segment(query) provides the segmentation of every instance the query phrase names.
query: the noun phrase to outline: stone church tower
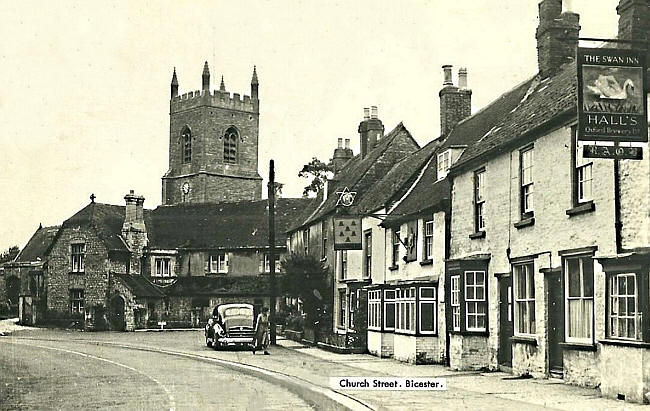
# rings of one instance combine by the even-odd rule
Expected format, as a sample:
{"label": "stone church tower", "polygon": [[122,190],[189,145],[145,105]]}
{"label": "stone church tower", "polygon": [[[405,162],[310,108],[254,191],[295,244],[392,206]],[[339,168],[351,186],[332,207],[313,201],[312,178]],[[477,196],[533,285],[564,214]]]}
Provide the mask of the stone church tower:
{"label": "stone church tower", "polygon": [[169,154],[169,169],[162,178],[162,205],[173,205],[183,203],[212,203],[228,201],[253,200],[261,200],[262,188],[262,179],[258,172],[258,140],[259,118],[258,82],[256,70],[254,67],[251,83],[251,95],[241,98],[238,93],[230,94],[226,89],[222,76],[219,90],[210,91],[210,75],[208,63],[205,62],[202,75],[202,89],[184,94],[178,95],[178,83],[175,68],[171,84]]}

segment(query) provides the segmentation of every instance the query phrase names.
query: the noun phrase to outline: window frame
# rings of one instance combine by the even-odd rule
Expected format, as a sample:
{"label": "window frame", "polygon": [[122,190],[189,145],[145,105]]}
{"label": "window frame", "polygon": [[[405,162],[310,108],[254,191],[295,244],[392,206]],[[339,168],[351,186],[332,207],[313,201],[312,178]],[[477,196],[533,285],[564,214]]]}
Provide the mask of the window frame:
{"label": "window frame", "polygon": [[224,163],[229,164],[238,164],[239,156],[239,142],[240,134],[236,127],[230,126],[225,130],[223,137],[223,159]]}
{"label": "window frame", "polygon": [[321,258],[324,259],[327,257],[327,246],[328,238],[327,233],[328,235],[327,228],[327,223],[325,220],[321,222]]}
{"label": "window frame", "polygon": [[[571,170],[572,192],[572,204],[574,208],[585,204],[593,203],[593,159],[587,159],[582,156],[581,149],[585,143],[578,140],[577,135],[577,126],[571,126],[571,143],[572,147],[571,158]],[[590,176],[590,179],[581,178],[581,171],[584,173],[588,168]],[[585,182],[589,182],[589,196],[585,195]]]}
{"label": "window frame", "polygon": [[[562,261],[564,288],[564,320],[565,328],[564,333],[566,342],[570,343],[587,344],[594,344],[595,340],[595,265],[593,259],[593,254],[578,254],[574,255],[563,256]],[[591,300],[590,318],[588,322],[590,337],[583,338],[579,337],[574,337],[570,335],[571,326],[570,321],[570,301],[586,301]],[[569,260],[578,260],[578,269],[580,292],[580,296],[571,296],[571,285],[569,269]],[[585,296],[585,279],[584,260],[591,260],[591,296]],[[582,319],[584,323],[584,316]]]}
{"label": "window frame", "polygon": [[456,274],[451,276],[450,277],[450,301],[452,321],[452,330],[455,331],[460,332],[462,328],[461,325],[461,306],[460,291],[461,289],[460,284],[461,274]]}
{"label": "window frame", "polygon": [[[417,329],[420,334],[427,335],[437,335],[438,331],[438,300],[437,295],[438,291],[438,287],[434,286],[423,286],[418,288],[417,311]],[[432,318],[433,324],[433,330],[424,330],[422,324],[423,315],[422,314],[424,305],[433,305],[433,314]],[[432,290],[433,292],[432,297],[427,297],[423,296],[423,290]]]}
{"label": "window frame", "polygon": [[[85,273],[85,262],[86,246],[85,242],[74,242],[70,244],[70,268],[71,272],[76,273]],[[79,247],[81,249],[75,249]]]}
{"label": "window frame", "polygon": [[[520,214],[522,219],[534,216],[534,178],[533,174],[534,166],[534,146],[531,144],[519,150],[519,166],[520,198]],[[526,177],[527,172],[529,172],[529,177]]]}
{"label": "window frame", "polygon": [[[396,289],[385,289],[383,293],[383,301],[382,305],[383,309],[382,314],[382,320],[383,330],[388,331],[395,331],[396,321]],[[388,317],[388,306],[392,306],[393,316],[392,320],[393,322],[393,327],[387,325],[386,321]],[[389,296],[389,293],[392,293],[392,296]]]}
{"label": "window frame", "polygon": [[347,278],[347,271],[348,265],[347,261],[348,255],[348,250],[339,250],[339,280],[346,280]]}
{"label": "window frame", "polygon": [[302,233],[303,240],[303,244],[305,255],[309,255],[310,232],[310,231],[309,227],[308,229],[304,229]]}
{"label": "window frame", "polygon": [[[633,271],[624,271],[607,274],[606,278],[607,286],[607,300],[606,323],[606,336],[611,339],[625,341],[644,341],[643,330],[644,323],[643,314],[643,307],[640,300],[642,297],[641,287],[643,286],[637,273]],[[613,310],[616,304],[612,301],[615,297],[620,298],[622,297],[629,298],[631,294],[618,294],[614,295],[612,289],[613,283],[618,283],[619,277],[626,277],[634,279],[634,316],[624,316],[626,320],[633,319],[635,330],[635,337],[633,338],[613,334],[613,326],[612,322],[613,314]],[[616,315],[616,318],[621,319],[622,315]]]}
{"label": "window frame", "polygon": [[423,220],[423,260],[432,260],[433,252],[434,223],[433,218],[428,220]]}
{"label": "window frame", "polygon": [[[534,261],[521,261],[513,264],[512,268],[513,276],[514,312],[514,334],[518,336],[536,336],[537,332],[536,319],[537,321],[536,310],[537,306],[536,302],[535,281],[535,266]],[[523,319],[525,327],[521,330],[520,321],[522,314],[522,307],[526,307],[525,314],[527,318]],[[524,291],[525,295],[520,295],[520,284],[522,281],[521,276],[525,277]]]}
{"label": "window frame", "polygon": [[69,289],[69,309],[71,314],[85,314],[85,289]]}
{"label": "window frame", "polygon": [[364,261],[362,275],[363,278],[371,278],[372,274],[372,231],[367,229],[364,233],[363,243],[364,255]]}
{"label": "window frame", "polygon": [[[270,255],[268,252],[264,252],[260,261],[260,273],[270,273]],[[276,268],[275,272],[278,273],[281,271],[281,262],[277,255],[276,254],[275,267]]]}
{"label": "window frame", "polygon": [[181,155],[183,155],[181,159],[183,164],[187,164],[191,163],[192,159],[192,134],[191,129],[187,126],[185,126],[181,133],[182,151]]}
{"label": "window frame", "polygon": [[[171,257],[155,256],[154,261],[152,273],[152,277],[159,278],[169,278],[175,276],[173,272],[172,265]],[[161,273],[159,275],[159,263],[161,264],[160,268]],[[166,263],[166,268],[167,273],[165,275],[165,261]]]}
{"label": "window frame", "polygon": [[399,247],[401,243],[400,238],[400,230],[397,230],[393,229],[392,231],[393,235],[392,236],[392,240],[391,257],[392,267],[397,267],[399,263]]}
{"label": "window frame", "polygon": [[417,332],[416,326],[417,312],[417,308],[416,287],[402,287],[395,289],[395,302],[396,306],[395,315],[395,333],[404,334],[416,334]]}
{"label": "window frame", "polygon": [[348,297],[348,312],[347,327],[350,331],[354,329],[355,321],[355,313],[358,303],[358,299],[356,291],[350,290]]}
{"label": "window frame", "polygon": [[448,174],[449,170],[451,166],[451,148],[437,154],[437,165],[436,163],[437,180],[439,181],[445,178]]}
{"label": "window frame", "polygon": [[339,289],[339,307],[337,328],[346,328],[346,324],[347,302],[347,289]]}
{"label": "window frame", "polygon": [[[465,312],[464,321],[465,319],[465,330],[471,332],[486,332],[488,325],[487,318],[488,314],[487,309],[487,278],[486,271],[482,270],[464,270],[463,275],[463,297]],[[470,316],[475,317],[478,326],[479,318],[484,317],[484,327],[468,327]],[[474,284],[468,284],[467,278],[469,273],[474,273]],[[483,284],[478,284],[476,281],[476,274],[482,273]],[[483,293],[483,299],[476,298],[476,293],[478,289],[482,289]],[[468,290],[470,287],[474,289],[474,298],[468,298]],[[469,309],[472,304],[476,307],[476,311],[473,312]],[[478,309],[482,306],[483,308],[483,313]]]}
{"label": "window frame", "polygon": [[229,256],[227,252],[222,252],[209,255],[209,274],[227,274],[229,271]]}
{"label": "window frame", "polygon": [[368,290],[368,330],[382,331],[382,297],[383,293],[381,289],[376,290]]}
{"label": "window frame", "polygon": [[484,167],[475,171],[473,180],[474,190],[473,203],[474,201],[474,230],[476,233],[485,232],[485,203],[486,201],[484,196],[485,186],[485,180],[486,172]]}

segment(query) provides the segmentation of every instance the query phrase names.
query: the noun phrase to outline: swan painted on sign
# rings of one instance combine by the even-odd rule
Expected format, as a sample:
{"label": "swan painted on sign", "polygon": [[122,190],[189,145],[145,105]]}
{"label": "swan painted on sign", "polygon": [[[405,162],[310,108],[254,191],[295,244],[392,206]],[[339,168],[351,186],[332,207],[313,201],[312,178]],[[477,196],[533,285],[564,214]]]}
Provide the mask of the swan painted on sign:
{"label": "swan painted on sign", "polygon": [[613,75],[600,75],[594,82],[594,85],[587,85],[588,89],[602,99],[624,100],[628,98],[628,91],[630,95],[634,95],[635,85],[631,79],[626,79],[622,87]]}

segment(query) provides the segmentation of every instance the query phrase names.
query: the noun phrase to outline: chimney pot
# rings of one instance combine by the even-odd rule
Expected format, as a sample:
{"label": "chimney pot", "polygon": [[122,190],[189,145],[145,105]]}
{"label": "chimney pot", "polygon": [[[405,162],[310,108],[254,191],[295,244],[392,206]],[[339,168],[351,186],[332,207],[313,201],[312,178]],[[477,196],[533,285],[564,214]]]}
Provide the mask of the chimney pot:
{"label": "chimney pot", "polygon": [[573,5],[573,0],[563,0],[562,8],[562,12],[575,12]]}
{"label": "chimney pot", "polygon": [[458,84],[460,88],[467,88],[467,69],[465,68],[461,68],[459,69],[458,78]]}
{"label": "chimney pot", "polygon": [[368,120],[370,117],[370,109],[368,108],[364,108],[364,120]]}
{"label": "chimney pot", "polygon": [[371,118],[373,119],[377,119],[378,117],[378,110],[377,106],[371,106]]}
{"label": "chimney pot", "polygon": [[337,146],[339,149],[343,147],[343,140],[342,138],[338,138],[338,144]]}
{"label": "chimney pot", "polygon": [[443,86],[449,85],[453,85],[452,76],[452,65],[442,65],[444,76]]}
{"label": "chimney pot", "polygon": [[350,147],[350,140],[351,139],[347,138],[345,140],[345,149],[349,149]]}

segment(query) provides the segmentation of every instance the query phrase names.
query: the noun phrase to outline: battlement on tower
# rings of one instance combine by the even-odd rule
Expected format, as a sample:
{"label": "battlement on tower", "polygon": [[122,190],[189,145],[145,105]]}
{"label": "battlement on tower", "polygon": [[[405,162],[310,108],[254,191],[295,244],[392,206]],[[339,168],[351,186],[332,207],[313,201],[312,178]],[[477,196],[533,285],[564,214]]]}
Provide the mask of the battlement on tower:
{"label": "battlement on tower", "polygon": [[213,90],[213,93],[203,90],[197,90],[191,92],[182,94],[172,98],[170,102],[171,112],[176,112],[198,107],[203,106],[209,106],[242,111],[246,112],[257,113],[258,109],[257,99],[252,99],[247,94],[241,97],[239,93],[232,94],[227,91]]}

